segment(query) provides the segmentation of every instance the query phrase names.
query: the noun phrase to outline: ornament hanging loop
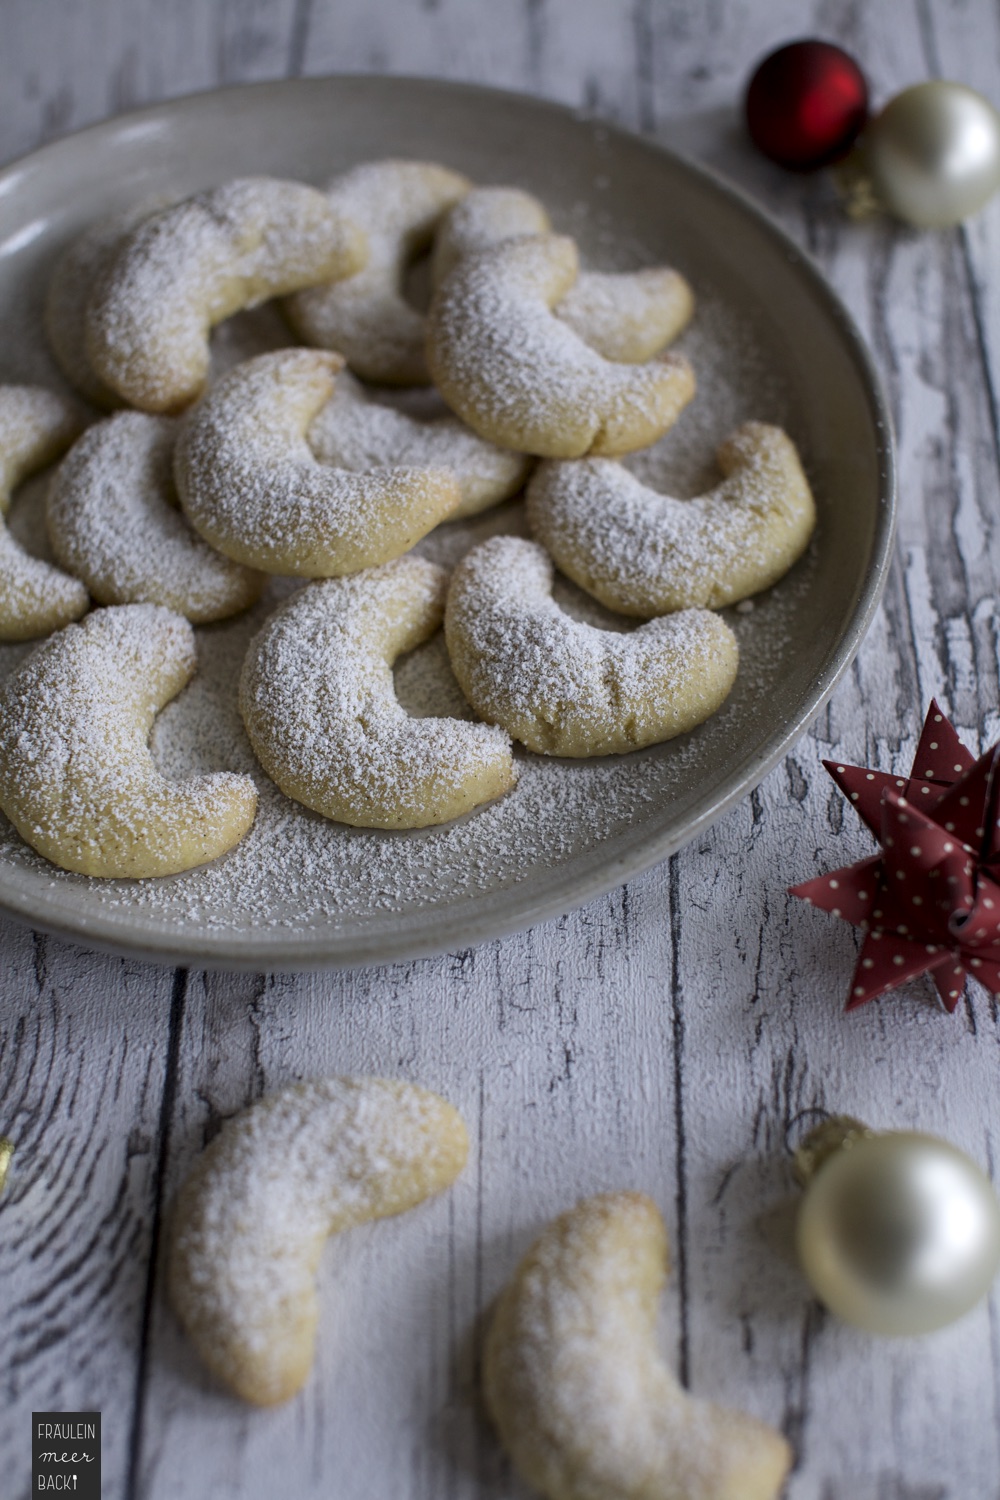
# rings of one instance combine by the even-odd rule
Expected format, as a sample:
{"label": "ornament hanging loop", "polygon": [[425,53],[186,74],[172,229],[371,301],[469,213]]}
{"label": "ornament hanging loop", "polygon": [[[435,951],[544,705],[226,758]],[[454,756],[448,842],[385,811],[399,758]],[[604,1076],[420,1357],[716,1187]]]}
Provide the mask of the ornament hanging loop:
{"label": "ornament hanging loop", "polygon": [[873,1139],[876,1133],[862,1122],[850,1115],[830,1116],[809,1131],[793,1154],[793,1171],[797,1184],[802,1188],[806,1187],[819,1169],[833,1155],[848,1150],[860,1140]]}
{"label": "ornament hanging loop", "polygon": [[11,1140],[4,1136],[0,1136],[0,1195],[4,1189],[12,1156],[14,1151],[14,1146]]}

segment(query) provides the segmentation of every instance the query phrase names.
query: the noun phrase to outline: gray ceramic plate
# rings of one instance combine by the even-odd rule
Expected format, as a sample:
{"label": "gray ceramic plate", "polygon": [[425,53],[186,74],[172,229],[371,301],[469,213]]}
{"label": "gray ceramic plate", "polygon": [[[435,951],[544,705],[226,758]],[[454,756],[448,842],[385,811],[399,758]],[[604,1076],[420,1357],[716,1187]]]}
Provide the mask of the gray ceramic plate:
{"label": "gray ceramic plate", "polygon": [[[778,587],[732,618],[742,642],[740,681],[722,712],[687,738],[631,756],[577,764],[522,756],[520,784],[510,796],[449,828],[398,835],[343,829],[296,808],[256,773],[263,792],[258,823],[244,844],[218,864],[159,883],[97,882],[55,871],[0,825],[0,907],[36,926],[104,948],[172,962],[261,969],[376,962],[462,947],[565,911],[624,881],[676,850],[755,786],[813,719],[860,645],[883,587],[892,542],[894,493],[890,431],[876,375],[854,325],[821,278],[786,237],[733,189],[642,139],[537,100],[471,86],[399,78],[349,77],[259,85],[204,94],[115,119],[48,146],[0,173],[0,311],[3,321],[2,379],[55,380],[40,340],[40,307],[47,274],[60,247],[94,217],[153,193],[188,191],[242,174],[270,173],[317,181],[356,162],[393,154],[443,161],[481,182],[515,183],[541,195],[558,226],[575,233],[590,264],[612,268],[666,260],[688,273],[698,294],[698,314],[685,343],[699,375],[699,395],[670,436],[636,464],[676,492],[693,493],[711,481],[713,447],[747,415],[784,422],[800,445],[817,494],[821,522],[811,552]],[[160,719],[153,745],[167,773],[253,764],[236,715],[234,681],[246,640],[266,611],[199,633],[200,677]],[[454,693],[439,646],[399,670],[400,691],[416,710],[448,709]],[[427,549],[447,561],[490,529],[519,527],[519,506],[509,506],[474,526],[442,528]],[[285,339],[275,313],[221,336],[227,354]],[[21,658],[25,648],[5,648],[0,669]]]}

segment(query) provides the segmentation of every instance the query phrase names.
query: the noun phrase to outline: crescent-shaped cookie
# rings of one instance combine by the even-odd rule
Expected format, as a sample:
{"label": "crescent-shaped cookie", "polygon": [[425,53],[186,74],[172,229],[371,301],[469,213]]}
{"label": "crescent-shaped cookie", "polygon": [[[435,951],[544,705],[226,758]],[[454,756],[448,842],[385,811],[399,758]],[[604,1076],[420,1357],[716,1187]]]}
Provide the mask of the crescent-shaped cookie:
{"label": "crescent-shaped cookie", "polygon": [[777,582],[805,550],[815,525],[815,503],[794,444],[779,427],[748,421],[718,449],[718,463],[726,479],[712,490],[691,500],[676,500],[644,485],[622,465],[602,458],[541,465],[530,485],[527,512],[532,529],[562,571],[609,608],[644,618],[694,606],[716,608],[732,604]]}
{"label": "crescent-shaped cookie", "polygon": [[422,827],[447,821],[508,790],[514,779],[509,737],[500,729],[450,718],[413,718],[397,702],[392,671],[394,658],[426,641],[441,624],[447,580],[446,571],[418,557],[407,557],[353,577],[314,584],[294,596],[271,617],[249,647],[240,684],[240,706],[249,739],[264,769],[286,794],[327,817],[357,826],[393,829]]}
{"label": "crescent-shaped cookie", "polygon": [[307,434],[309,445],[320,462],[356,473],[396,466],[450,470],[461,489],[461,502],[447,519],[471,517],[513,495],[522,487],[532,467],[532,459],[485,441],[451,413],[419,419],[376,400],[361,383],[345,371],[337,377],[332,395],[313,420]]}
{"label": "crescent-shaped cookie", "polygon": [[401,555],[460,505],[462,497],[457,479],[449,469],[392,467],[356,474],[319,463],[307,441],[309,426],[333,393],[335,377],[344,364],[339,355],[320,350],[294,349],[259,355],[227,372],[183,423],[175,451],[175,478],[183,509],[198,532],[215,548],[237,561],[266,572],[309,577],[344,576]]}
{"label": "crescent-shaped cookie", "polygon": [[[575,283],[551,310],[591,347],[608,360],[626,363],[646,362],[676,338],[690,320],[695,302],[688,282],[677,272],[667,267],[652,267],[629,272],[596,272],[581,269]],[[473,188],[446,216],[435,238],[432,275],[437,285],[462,257],[519,236],[544,234],[552,229],[547,212],[538,200],[518,188]]]}
{"label": "crescent-shaped cookie", "polygon": [[306,1380],[312,1361],[319,1311],[315,1279],[325,1240],[355,1225],[403,1212],[452,1184],[465,1164],[469,1142],[461,1116],[438,1095],[409,1083],[375,1078],[334,1078],[285,1087],[227,1122],[199,1158],[179,1194],[172,1217],[168,1264],[168,1288],[172,1303],[206,1365],[246,1400],[265,1406],[290,1398]]}
{"label": "crescent-shaped cookie", "polygon": [[435,236],[431,262],[432,285],[438,286],[463,258],[515,238],[548,234],[552,228],[548,212],[538,199],[522,189],[498,187],[476,187],[449,210],[442,220]]}
{"label": "crescent-shaped cookie", "polygon": [[545,1229],[499,1298],[486,1340],[483,1373],[486,1404],[520,1475],[549,1500],[776,1500],[793,1458],[787,1443],[775,1430],[749,1415],[688,1395],[664,1364],[656,1345],[657,1306],[667,1270],[667,1242],[663,1221],[653,1201],[638,1193],[616,1192],[585,1199]]}
{"label": "crescent-shaped cookie", "polygon": [[87,400],[98,406],[113,407],[121,405],[121,396],[94,373],[87,350],[86,335],[86,311],[95,286],[130,233],[142,222],[169,205],[170,199],[160,196],[139,203],[90,225],[58,258],[49,283],[44,312],[45,329],[51,349],[64,375]]}
{"label": "crescent-shaped cookie", "polygon": [[75,404],[51,391],[36,386],[0,385],[0,641],[25,641],[51,632],[82,616],[90,604],[85,585],[25,551],[10,533],[2,518],[9,510],[13,491],[21,482],[59,457],[82,429],[82,418]]}
{"label": "crescent-shaped cookie", "polygon": [[578,258],[574,241],[559,235],[520,237],[462,258],[437,289],[428,314],[428,362],[435,382],[451,408],[485,438],[504,446],[541,456],[565,458],[632,451],[655,441],[673,424],[695,391],[694,375],[685,357],[667,351],[645,365],[622,365],[603,358],[551,311],[577,280]]}
{"label": "crescent-shaped cookie", "polygon": [[609,632],[571,618],[552,598],[553,568],[546,551],[534,542],[502,535],[475,547],[455,569],[448,595],[445,628],[452,668],[465,696],[483,719],[500,726],[534,752],[579,757],[625,752],[671,738],[695,727],[719,708],[733,686],[739,658],[735,637],[722,618],[706,610],[691,610],[653,621],[627,633]]}
{"label": "crescent-shaped cookie", "polygon": [[226,618],[249,607],[260,595],[267,577],[219,554],[194,532],[178,508],[172,472],[173,452],[178,424],[175,419],[124,411],[90,428],[63,461],[48,491],[47,528],[56,559],[85,583],[93,598],[106,605],[146,602],[164,605],[198,624]]}
{"label": "crescent-shaped cookie", "polygon": [[367,251],[363,234],[317,190],[297,182],[263,177],[238,179],[155,214],[129,234],[96,285],[87,308],[85,337],[88,357],[97,375],[129,404],[152,412],[175,412],[188,405],[203,390],[209,370],[209,332],[214,325],[236,311],[313,284],[351,274],[363,264]]}
{"label": "crescent-shaped cookie", "polygon": [[403,296],[404,272],[418,253],[429,245],[443,214],[468,191],[470,184],[464,176],[436,164],[417,161],[387,160],[364,164],[329,182],[326,192],[332,207],[363,227],[369,246],[369,258],[361,270],[332,286],[318,286],[289,298],[285,306],[296,333],[307,343],[340,352],[358,375],[374,382],[404,385],[426,384],[430,381],[425,358],[425,319]]}
{"label": "crescent-shaped cookie", "polygon": [[214,859],[234,845],[252,824],[258,797],[250,777],[223,772],[171,782],[156,769],[147,742],[155,714],[185,686],[196,668],[194,633],[188,621],[159,606],[139,604],[94,611],[79,625],[70,625],[39,646],[0,687],[0,806],[25,841],[61,868],[91,876],[140,877],[172,874]]}

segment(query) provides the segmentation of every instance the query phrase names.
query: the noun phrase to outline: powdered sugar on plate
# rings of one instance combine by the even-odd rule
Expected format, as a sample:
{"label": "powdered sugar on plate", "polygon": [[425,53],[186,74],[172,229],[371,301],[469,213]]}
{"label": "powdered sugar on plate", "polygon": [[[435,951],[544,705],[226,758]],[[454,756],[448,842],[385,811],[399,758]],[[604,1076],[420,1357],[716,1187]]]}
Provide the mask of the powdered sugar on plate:
{"label": "powdered sugar on plate", "polygon": [[[182,940],[218,934],[231,946],[268,932],[284,943],[291,963],[311,934],[348,934],[528,883],[594,849],[614,850],[662,810],[692,803],[707,772],[740,743],[749,757],[774,728],[767,705],[795,659],[802,608],[814,577],[817,544],[780,585],[756,599],[753,613],[726,612],[740,643],[741,663],[735,689],[719,714],[688,736],[622,757],[572,762],[516,750],[519,781],[509,795],[446,826],[408,832],[353,829],[321,818],[289,800],[267,779],[253,757],[238,711],[237,686],[247,643],[276,605],[301,584],[272,578],[261,601],[243,617],[196,629],[199,663],[196,678],[157,719],[150,745],[163,774],[177,778],[223,769],[253,775],[261,796],[257,820],[239,846],[214,864],[173,877],[143,882],[91,880],[59,871],[31,851],[0,818],[0,864],[40,875],[53,887],[85,886],[88,906],[126,924],[132,916]],[[697,370],[699,392],[670,433],[653,448],[626,460],[645,481],[680,496],[696,494],[718,480],[713,454],[720,441],[742,421],[753,417],[786,426],[795,438],[801,429],[781,350],[767,330],[699,283],[695,274],[696,311],[692,325],[677,344]],[[439,635],[396,665],[397,695],[410,713],[468,716]],[[442,524],[417,546],[421,555],[450,567],[477,541],[498,533],[525,534],[523,504],[515,499],[472,519]],[[235,317],[217,331],[213,347],[219,365],[288,343],[288,332],[272,307]],[[576,617],[612,629],[633,628],[560,579],[554,597]],[[9,524],[21,541],[37,542],[40,486],[27,485],[16,498]],[[663,260],[663,250],[618,244],[601,262],[606,270]],[[0,674],[6,674],[27,652],[21,647],[0,647]]]}

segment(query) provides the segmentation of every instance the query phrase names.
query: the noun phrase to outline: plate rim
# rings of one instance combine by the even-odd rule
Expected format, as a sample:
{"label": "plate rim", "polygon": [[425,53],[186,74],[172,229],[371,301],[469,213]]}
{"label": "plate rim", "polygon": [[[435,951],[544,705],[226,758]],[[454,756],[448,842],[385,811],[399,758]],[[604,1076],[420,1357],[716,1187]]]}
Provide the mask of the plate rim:
{"label": "plate rim", "polygon": [[874,431],[879,474],[871,563],[839,644],[796,713],[769,741],[767,753],[675,834],[638,831],[627,852],[617,853],[600,871],[566,876],[566,865],[552,867],[551,895],[518,902],[516,884],[494,894],[504,910],[459,911],[445,904],[419,919],[434,936],[406,931],[396,942],[384,930],[332,937],[319,931],[269,936],[247,947],[247,939],[201,929],[197,934],[134,933],[111,917],[48,915],[31,907],[34,894],[10,888],[9,869],[0,864],[0,912],[33,929],[113,955],[179,967],[268,973],[303,972],[404,962],[465,949],[549,921],[585,905],[669,858],[746,797],[782,759],[820,713],[857,654],[879,606],[893,560],[897,515],[897,471],[891,414],[880,373],[855,320],[815,261],[749,193],[715,169],[661,142],[588,110],[520,90],[426,75],[358,71],[259,81],[200,89],[105,117],[25,152],[0,166],[0,196],[15,189],[17,176],[75,140],[162,115],[182,113],[191,102],[255,94],[309,92],[330,84],[408,84],[451,93],[502,98],[590,126],[660,159],[709,188],[751,219],[805,278],[809,290],[838,331],[857,370]]}

